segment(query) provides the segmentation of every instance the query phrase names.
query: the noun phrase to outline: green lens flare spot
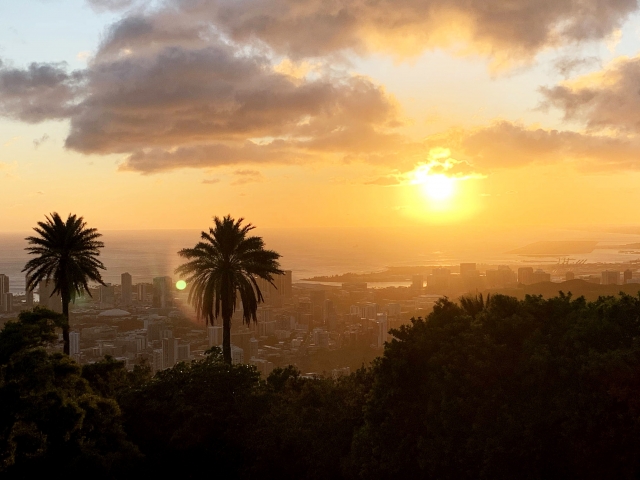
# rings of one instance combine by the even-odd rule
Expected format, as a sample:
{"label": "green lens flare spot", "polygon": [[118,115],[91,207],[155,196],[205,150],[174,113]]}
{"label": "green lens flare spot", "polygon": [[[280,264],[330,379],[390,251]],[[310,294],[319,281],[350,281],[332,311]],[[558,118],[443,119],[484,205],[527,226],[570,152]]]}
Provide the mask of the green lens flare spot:
{"label": "green lens flare spot", "polygon": [[184,280],[179,280],[176,284],[176,288],[179,290],[183,290],[186,288],[187,284]]}

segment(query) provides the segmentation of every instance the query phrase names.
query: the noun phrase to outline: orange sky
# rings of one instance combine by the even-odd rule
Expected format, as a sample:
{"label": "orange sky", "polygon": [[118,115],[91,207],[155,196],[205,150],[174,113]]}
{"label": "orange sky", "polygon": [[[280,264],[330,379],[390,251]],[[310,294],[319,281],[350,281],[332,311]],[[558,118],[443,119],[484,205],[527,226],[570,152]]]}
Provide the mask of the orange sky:
{"label": "orange sky", "polygon": [[63,0],[55,6],[33,0],[0,8],[0,231],[27,230],[51,211],[82,214],[91,225],[103,229],[206,228],[214,215],[233,214],[265,227],[347,226],[451,224],[580,226],[638,224],[640,145],[638,126],[640,68],[637,2],[515,0],[508,12],[501,1],[404,0],[397,2],[286,0],[188,2],[173,0],[164,3],[103,0]]}

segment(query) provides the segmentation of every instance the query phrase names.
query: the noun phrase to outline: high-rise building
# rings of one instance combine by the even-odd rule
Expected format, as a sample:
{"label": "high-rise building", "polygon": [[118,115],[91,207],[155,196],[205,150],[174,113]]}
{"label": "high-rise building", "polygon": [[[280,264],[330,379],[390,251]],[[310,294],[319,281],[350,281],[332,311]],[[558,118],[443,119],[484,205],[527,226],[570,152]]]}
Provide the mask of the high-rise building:
{"label": "high-rise building", "polygon": [[136,285],[137,299],[139,303],[147,303],[151,300],[148,299],[152,296],[153,285],[148,283],[140,283]]}
{"label": "high-rise building", "polygon": [[152,367],[154,372],[160,371],[164,368],[163,365],[163,350],[161,349],[155,349],[153,350],[153,354]]}
{"label": "high-rise building", "polygon": [[13,294],[9,292],[4,294],[4,311],[9,313],[13,311]]}
{"label": "high-rise building", "polygon": [[104,305],[108,305],[113,306],[115,303],[115,287],[110,284],[105,285],[100,285],[100,303]]}
{"label": "high-rise building", "polygon": [[324,325],[324,305],[326,298],[326,292],[323,290],[311,290],[309,294],[311,306],[311,312],[314,326]]}
{"label": "high-rise building", "polygon": [[383,347],[388,337],[388,321],[386,313],[378,313],[375,318],[372,322],[374,326],[374,345],[379,348]]}
{"label": "high-rise building", "polygon": [[245,331],[236,332],[231,334],[230,338],[230,342],[234,345],[246,352],[246,357],[249,358],[250,350],[250,341],[254,334],[250,331],[245,330]]}
{"label": "high-rise building", "polygon": [[75,355],[80,353],[80,333],[78,332],[70,332],[69,335],[69,354],[71,355]]}
{"label": "high-rise building", "polygon": [[244,363],[244,350],[241,348],[234,345],[231,345],[231,350],[232,364],[240,364]]}
{"label": "high-rise building", "polygon": [[258,286],[266,304],[267,303],[273,304],[277,306],[281,305],[284,299],[289,299],[292,295],[292,271],[288,270],[281,275],[274,275],[272,282],[266,280],[261,278],[257,279]]}
{"label": "high-rise building", "polygon": [[490,288],[502,288],[508,286],[515,285],[517,280],[516,279],[516,274],[507,266],[498,266],[498,270],[486,270],[486,286]]}
{"label": "high-rise building", "polygon": [[52,282],[40,281],[38,289],[39,301],[39,305],[43,307],[47,308],[58,313],[62,313],[62,297],[58,294],[53,294],[54,287]]}
{"label": "high-rise building", "polygon": [[251,359],[256,358],[258,357],[259,343],[257,339],[253,338],[249,341],[250,345],[249,347],[250,353],[249,358]]}
{"label": "high-rise building", "polygon": [[335,310],[332,300],[328,299],[327,298],[324,302],[323,307],[323,323],[326,325],[329,318],[336,313]]}
{"label": "high-rise building", "polygon": [[624,271],[623,276],[624,284],[629,283],[630,279],[631,281],[633,277],[633,272],[629,269],[628,269]]}
{"label": "high-rise building", "polygon": [[223,328],[220,326],[211,326],[207,328],[208,334],[208,344],[209,348],[216,346],[221,346],[223,342]]}
{"label": "high-rise building", "polygon": [[518,270],[518,283],[525,285],[529,285],[533,283],[533,277],[534,269],[531,267],[519,267]]}
{"label": "high-rise building", "polygon": [[541,269],[537,269],[533,274],[532,279],[532,283],[536,283],[549,282],[551,281],[551,277],[550,273],[545,272]]}
{"label": "high-rise building", "polygon": [[[33,290],[26,289],[25,295],[26,305],[27,308],[33,308],[34,304],[34,295]],[[28,285],[28,277],[25,277],[25,285]]]}
{"label": "high-rise building", "polygon": [[127,306],[131,304],[132,298],[132,276],[128,273],[123,273],[121,276],[121,303],[123,306]]}
{"label": "high-rise building", "polygon": [[177,348],[176,355],[176,362],[187,361],[191,359],[190,347],[190,343],[186,343],[182,344],[178,344],[176,348]]}
{"label": "high-rise building", "polygon": [[427,277],[427,286],[434,288],[447,289],[449,286],[451,275],[450,269],[445,268],[435,268],[432,270],[432,274]]}
{"label": "high-rise building", "polygon": [[172,307],[173,293],[173,283],[171,277],[167,276],[162,277],[155,277],[153,280],[153,307],[158,308]]}
{"label": "high-rise building", "polygon": [[567,271],[565,275],[565,281],[575,280],[575,276],[574,272],[570,271]]}
{"label": "high-rise building", "polygon": [[179,338],[163,338],[162,341],[163,363],[163,367],[164,369],[173,367],[176,363],[177,359],[177,354]]}
{"label": "high-rise building", "polygon": [[620,272],[618,271],[603,271],[601,275],[602,280],[600,284],[607,285],[615,285],[619,284],[620,276]]}
{"label": "high-rise building", "polygon": [[2,274],[0,274],[0,313],[4,313],[4,312],[8,311],[6,303],[6,296],[9,292],[9,276]]}
{"label": "high-rise building", "polygon": [[472,275],[476,275],[477,273],[476,264],[474,263],[460,263],[460,275],[463,276]]}
{"label": "high-rise building", "polygon": [[412,283],[411,288],[415,290],[422,290],[424,285],[424,280],[423,275],[413,275],[412,278]]}

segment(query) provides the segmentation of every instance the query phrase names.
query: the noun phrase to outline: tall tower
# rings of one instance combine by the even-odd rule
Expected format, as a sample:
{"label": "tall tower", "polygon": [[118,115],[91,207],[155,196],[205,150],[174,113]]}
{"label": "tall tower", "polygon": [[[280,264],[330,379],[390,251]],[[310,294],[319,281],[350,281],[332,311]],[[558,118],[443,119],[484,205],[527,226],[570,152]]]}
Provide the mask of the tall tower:
{"label": "tall tower", "polygon": [[[26,307],[29,308],[33,308],[34,304],[34,295],[33,290],[26,289],[25,295],[26,301]],[[28,283],[28,277],[29,276],[25,277],[25,285],[29,284]]]}
{"label": "tall tower", "polygon": [[52,296],[52,293],[54,288],[53,283],[45,281],[41,281],[39,284],[39,305],[54,311],[58,313],[62,313],[62,300],[60,295],[56,294]]}
{"label": "tall tower", "polygon": [[9,292],[9,276],[2,274],[0,274],[0,313],[8,311],[7,300],[7,295]]}
{"label": "tall tower", "polygon": [[132,276],[128,273],[123,273],[121,276],[121,302],[123,306],[127,306],[131,304],[132,298]]}
{"label": "tall tower", "polygon": [[153,307],[160,308],[171,307],[173,301],[172,288],[173,286],[171,277],[166,276],[162,277],[155,277],[153,280]]}

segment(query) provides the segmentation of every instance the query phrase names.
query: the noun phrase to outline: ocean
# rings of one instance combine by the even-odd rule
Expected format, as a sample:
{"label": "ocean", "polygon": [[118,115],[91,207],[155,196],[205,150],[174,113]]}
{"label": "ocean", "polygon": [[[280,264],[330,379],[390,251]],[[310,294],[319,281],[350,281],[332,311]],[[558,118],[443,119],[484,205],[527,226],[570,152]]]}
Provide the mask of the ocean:
{"label": "ocean", "polygon": [[[389,266],[440,265],[456,265],[463,261],[489,265],[507,264],[515,267],[533,262],[555,264],[559,259],[559,255],[533,258],[506,253],[512,250],[537,241],[554,240],[587,240],[598,241],[600,246],[626,244],[640,242],[640,234],[570,229],[537,229],[514,227],[500,229],[457,227],[403,227],[275,229],[271,228],[256,229],[252,233],[263,237],[266,247],[281,253],[281,268],[292,270],[294,283],[312,276],[341,274],[349,272],[360,273],[379,271]],[[182,262],[177,253],[180,249],[194,246],[200,238],[199,230],[149,230],[145,231],[103,231],[104,248],[100,257],[107,269],[103,274],[104,282],[119,284],[121,273],[128,272],[133,276],[134,283],[151,281],[153,277],[168,275],[178,279],[173,270]],[[0,272],[9,276],[11,293],[18,294],[25,291],[25,278],[21,271],[28,259],[25,238],[30,232],[0,233]],[[640,254],[599,248],[588,254],[570,255],[573,260],[585,260],[589,262],[615,263],[639,260]]]}

